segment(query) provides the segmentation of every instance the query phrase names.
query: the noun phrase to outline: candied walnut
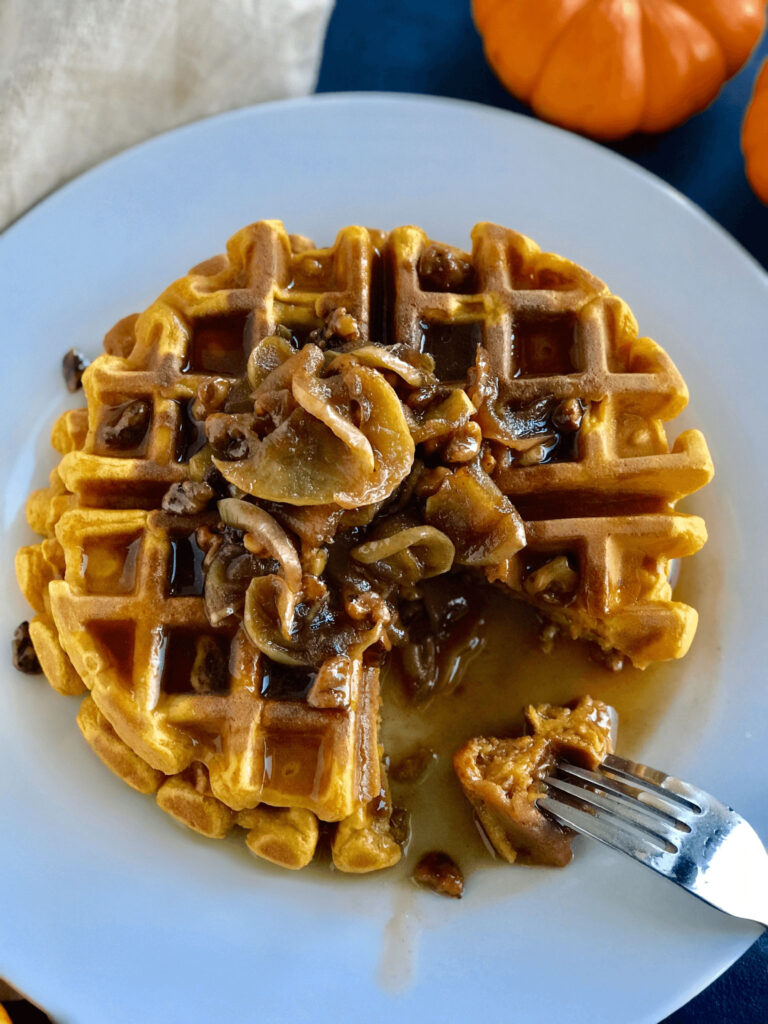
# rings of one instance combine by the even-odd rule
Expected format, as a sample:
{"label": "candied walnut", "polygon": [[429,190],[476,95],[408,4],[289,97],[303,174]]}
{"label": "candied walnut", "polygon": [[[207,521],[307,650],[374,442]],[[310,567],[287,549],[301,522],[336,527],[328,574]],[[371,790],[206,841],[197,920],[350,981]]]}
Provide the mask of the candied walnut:
{"label": "candied walnut", "polygon": [[323,350],[344,347],[359,342],[361,336],[358,322],[354,316],[347,311],[345,307],[338,307],[330,311],[325,317],[323,324],[310,332],[306,343],[315,345]]}
{"label": "candied walnut", "polygon": [[186,480],[170,486],[163,497],[161,506],[164,511],[174,514],[183,515],[192,515],[202,512],[215,496],[214,489],[208,484],[204,482],[195,482],[191,480]]}
{"label": "candied walnut", "polygon": [[25,620],[15,629],[12,640],[12,654],[14,667],[25,674],[39,674],[42,670],[32,643],[29,630],[29,622]]}
{"label": "candied walnut", "polygon": [[552,559],[527,575],[523,580],[522,586],[526,594],[549,604],[567,605],[575,598],[579,582],[579,574],[570,566],[567,556],[561,555]]}
{"label": "candied walnut", "polygon": [[438,851],[431,851],[422,856],[414,868],[412,877],[416,883],[441,895],[452,898],[461,898],[464,888],[464,877],[462,871],[456,863],[448,854]]}
{"label": "candied walnut", "polygon": [[[206,436],[215,456],[222,460],[229,461],[242,460],[247,456],[249,449],[248,439],[244,430],[240,425],[231,423],[223,414],[209,416],[205,423]],[[217,467],[221,471],[221,467]]]}
{"label": "candied walnut", "polygon": [[[200,525],[195,532],[195,539],[198,546],[206,555],[214,549],[217,549],[224,541],[224,537],[220,534],[215,532],[205,525]],[[205,565],[206,570],[210,562],[210,558]]]}
{"label": "candied walnut", "polygon": [[347,311],[345,307],[340,307],[333,310],[326,319],[325,328],[328,336],[336,336],[346,341],[353,340],[357,340],[360,336],[359,324],[355,318]]}
{"label": "candied walnut", "polygon": [[569,433],[574,432],[580,429],[584,413],[584,406],[580,399],[575,398],[560,401],[552,412],[551,419],[553,426],[559,431],[563,433]]}
{"label": "candied walnut", "polygon": [[447,462],[470,462],[479,454],[483,440],[480,426],[475,421],[471,421],[457,430],[451,438],[444,451],[444,457]]}
{"label": "candied walnut", "polygon": [[120,449],[128,449],[136,447],[143,441],[149,426],[151,415],[151,407],[148,401],[141,399],[124,403],[112,410],[100,428],[100,437],[108,446]]}
{"label": "candied walnut", "polygon": [[223,409],[230,391],[231,382],[218,378],[211,378],[203,381],[198,388],[191,407],[191,414],[196,420],[203,421],[210,415]]}
{"label": "candied walnut", "polygon": [[62,360],[62,371],[67,389],[70,393],[74,393],[82,387],[82,377],[85,370],[88,366],[89,362],[83,354],[74,348],[68,351],[64,356]]}
{"label": "candied walnut", "polygon": [[418,271],[420,285],[424,290],[439,291],[465,292],[473,285],[474,271],[471,262],[457,249],[442,244],[433,244],[424,250],[419,260]]}

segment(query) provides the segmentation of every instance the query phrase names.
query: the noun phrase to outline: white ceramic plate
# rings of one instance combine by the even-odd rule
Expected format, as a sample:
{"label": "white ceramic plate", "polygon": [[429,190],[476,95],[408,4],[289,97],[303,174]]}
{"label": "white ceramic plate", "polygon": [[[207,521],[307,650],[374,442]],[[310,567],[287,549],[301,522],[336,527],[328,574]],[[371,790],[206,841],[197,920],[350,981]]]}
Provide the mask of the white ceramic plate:
{"label": "white ceramic plate", "polygon": [[[57,364],[73,344],[95,354],[103,332],[120,316],[147,305],[167,283],[213,252],[240,226],[262,217],[281,217],[290,229],[329,243],[340,225],[419,223],[435,238],[465,245],[473,223],[487,218],[513,227],[593,270],[632,305],[643,330],[666,346],[687,379],[694,400],[682,423],[704,425],[717,468],[716,482],[685,506],[707,516],[712,541],[697,560],[702,623],[694,649],[673,677],[675,691],[661,723],[641,751],[645,759],[715,792],[768,834],[765,777],[766,550],[764,520],[768,489],[765,469],[768,278],[720,228],[659,181],[593,144],[531,120],[471,104],[379,95],[325,97],[253,108],[199,123],[144,144],[97,168],[46,200],[0,237],[0,276],[4,291],[2,437],[4,601],[0,637],[27,614],[11,572],[14,550],[31,537],[22,517],[25,497],[54,464],[47,437],[54,418],[68,403]],[[462,902],[447,901],[381,877],[318,879],[317,874],[291,875],[255,863],[242,847],[213,844],[172,826],[167,817],[100,766],[74,726],[75,704],[8,666],[1,671],[0,760],[0,973],[40,1002],[57,1020],[81,1024],[219,1021],[437,1021],[616,1022],[653,1024],[712,980],[756,939],[758,928],[728,919],[623,858],[582,840],[574,864],[564,872],[517,868],[477,873]]]}

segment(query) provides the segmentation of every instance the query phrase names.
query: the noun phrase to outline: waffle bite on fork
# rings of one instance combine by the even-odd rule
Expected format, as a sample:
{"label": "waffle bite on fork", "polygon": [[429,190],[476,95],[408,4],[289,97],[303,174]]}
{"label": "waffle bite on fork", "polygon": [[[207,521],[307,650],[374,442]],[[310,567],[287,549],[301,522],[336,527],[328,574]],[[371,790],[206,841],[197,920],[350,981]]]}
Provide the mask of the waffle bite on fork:
{"label": "waffle bite on fork", "polygon": [[698,551],[707,537],[702,519],[674,511],[677,500],[709,482],[713,468],[701,433],[689,429],[670,448],[663,425],[687,403],[686,386],[666,353],[639,333],[629,308],[592,275],[513,232],[489,223],[475,227],[471,254],[432,241],[416,227],[383,232],[348,226],[326,250],[265,220],[236,233],[226,250],[173,284],[144,313],[121,320],[82,379],[88,408],[69,411],[54,426],[52,442],[62,456],[49,487],[30,496],[27,519],[43,540],[17,554],[18,582],[36,613],[28,632],[44,672],[60,693],[83,695],[78,721],[84,736],[109,767],[185,824],[213,838],[240,827],[255,854],[294,869],[311,861],[323,822],[332,825],[331,850],[337,868],[365,872],[394,864],[402,853],[389,825],[392,811],[378,734],[380,665],[396,657],[422,688],[438,677],[435,636],[451,632],[447,574],[504,588],[566,631],[641,666],[686,654],[696,627],[696,611],[670,598],[669,561]]}

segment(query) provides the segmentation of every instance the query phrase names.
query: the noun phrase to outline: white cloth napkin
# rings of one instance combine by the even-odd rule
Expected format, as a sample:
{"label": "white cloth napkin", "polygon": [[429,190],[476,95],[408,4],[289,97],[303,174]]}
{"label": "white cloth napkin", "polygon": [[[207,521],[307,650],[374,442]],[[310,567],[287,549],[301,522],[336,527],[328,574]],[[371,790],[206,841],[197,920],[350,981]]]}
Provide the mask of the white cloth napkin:
{"label": "white cloth napkin", "polygon": [[315,87],[325,32],[334,0],[0,0],[0,229],[43,195],[94,163],[160,131],[203,116],[265,100],[307,94]]}

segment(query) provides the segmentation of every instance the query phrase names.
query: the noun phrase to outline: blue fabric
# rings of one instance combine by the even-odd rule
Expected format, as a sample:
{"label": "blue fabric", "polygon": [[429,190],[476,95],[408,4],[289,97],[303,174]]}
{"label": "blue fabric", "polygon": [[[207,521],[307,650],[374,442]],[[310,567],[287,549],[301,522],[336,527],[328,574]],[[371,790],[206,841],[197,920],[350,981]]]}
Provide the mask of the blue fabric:
{"label": "blue fabric", "polygon": [[[531,113],[504,90],[484,60],[481,43],[471,21],[468,0],[337,0],[327,36],[317,91],[378,90],[440,95],[477,101],[526,114]],[[710,108],[664,135],[633,137],[611,147],[666,180],[703,208],[768,269],[768,209],[754,196],[745,177],[739,141],[742,120],[759,65],[768,55],[768,34],[743,70],[725,86]],[[667,1019],[666,1024],[766,1024],[768,1018],[768,936],[767,932],[742,959],[703,993]]]}
{"label": "blue fabric", "polygon": [[[504,90],[483,58],[482,45],[470,19],[469,0],[339,0],[331,19],[317,91],[380,90],[439,95],[468,99],[527,114],[531,112]],[[768,269],[768,208],[757,199],[746,181],[740,143],[741,123],[758,68],[768,54],[768,33],[742,71],[727,83],[714,103],[706,110],[665,135],[632,137],[611,147],[669,182],[710,214]]]}

